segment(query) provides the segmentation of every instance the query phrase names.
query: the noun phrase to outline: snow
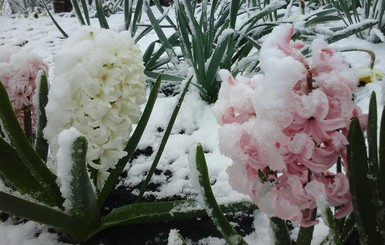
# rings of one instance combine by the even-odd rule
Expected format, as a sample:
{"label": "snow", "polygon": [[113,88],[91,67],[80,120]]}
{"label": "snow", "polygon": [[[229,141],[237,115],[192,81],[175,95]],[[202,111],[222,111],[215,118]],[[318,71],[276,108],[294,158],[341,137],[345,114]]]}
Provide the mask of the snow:
{"label": "snow", "polygon": [[71,129],[66,129],[62,131],[59,135],[59,150],[57,154],[57,173],[58,179],[60,183],[60,189],[62,196],[66,199],[63,205],[67,211],[71,209],[73,200],[71,188],[72,177],[71,172],[74,164],[72,156],[74,150],[73,145],[75,141],[82,134],[74,128],[69,128]]}
{"label": "snow", "polygon": [[[164,152],[157,169],[172,171],[172,177],[166,181],[166,177],[158,177],[157,181],[161,186],[159,191],[146,194],[153,194],[158,198],[180,194],[188,195],[196,194],[196,189],[189,179],[191,171],[188,167],[188,156],[197,143],[201,143],[207,151],[206,156],[210,177],[213,184],[212,189],[219,203],[246,199],[246,196],[231,190],[226,169],[231,163],[230,159],[220,154],[218,148],[218,125],[212,113],[212,107],[200,100],[197,90],[193,89],[187,94]],[[14,19],[0,16],[0,46],[11,46],[18,45],[42,57],[44,61],[48,63],[50,69],[48,79],[52,82],[54,65],[53,55],[59,51],[64,39],[48,17],[44,16],[37,18],[18,18]],[[149,123],[138,148],[142,149],[147,146],[151,146],[155,152],[149,157],[140,156],[127,166],[128,172],[128,178],[122,181],[119,185],[134,186],[143,181],[145,177],[144,172],[149,169],[162,137],[163,133],[157,131],[158,127],[164,130],[177,100],[176,97],[158,98]],[[2,244],[16,245],[23,244],[47,244],[51,245],[59,244],[57,235],[50,233],[47,226],[31,222],[15,225],[11,221],[0,223],[0,235]],[[375,67],[380,72],[385,72],[385,44],[373,44],[355,37],[351,37],[331,45],[335,49],[360,48],[370,49],[375,52],[377,56]],[[255,231],[244,238],[251,244],[273,244],[266,215],[256,210],[254,224]],[[369,94],[373,91],[377,92],[379,109],[384,105],[384,91],[382,82],[375,82],[358,89],[356,93],[356,101],[365,113],[368,109]],[[76,18],[54,15],[57,21],[70,36],[80,25]],[[363,54],[359,52],[344,52],[343,54],[354,68],[364,67],[368,65],[368,58],[363,58]],[[319,244],[327,233],[327,228],[322,222],[315,227],[314,244]],[[110,28],[118,30],[122,28],[123,18],[122,14],[114,14],[109,19]],[[224,239],[209,237],[198,242],[198,244],[225,244]],[[144,52],[146,43],[156,39],[154,33],[139,42]],[[96,19],[92,19],[92,26],[98,26]],[[175,230],[170,235],[171,239],[175,238]],[[64,174],[68,169],[58,170]],[[340,34],[350,30],[345,28]],[[265,98],[269,99],[269,94],[265,94]],[[279,0],[273,4],[281,4]],[[63,189],[63,193],[69,191]],[[280,103],[284,103],[283,99]],[[295,236],[295,232],[291,235]]]}

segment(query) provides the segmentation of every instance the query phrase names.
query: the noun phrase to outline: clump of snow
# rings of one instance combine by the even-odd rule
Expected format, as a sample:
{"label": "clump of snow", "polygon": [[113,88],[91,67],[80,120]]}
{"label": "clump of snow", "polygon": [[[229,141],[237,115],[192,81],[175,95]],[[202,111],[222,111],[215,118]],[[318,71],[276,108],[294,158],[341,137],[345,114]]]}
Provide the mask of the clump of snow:
{"label": "clump of snow", "polygon": [[12,221],[9,220],[4,222],[0,222],[0,230],[1,244],[14,245],[70,245],[59,241],[58,236],[59,235],[49,232],[49,227],[39,224],[35,222],[29,221],[15,225]]}
{"label": "clump of snow", "polygon": [[73,149],[73,144],[76,139],[82,135],[78,130],[72,127],[73,128],[63,130],[59,135],[58,138],[59,149],[57,155],[57,176],[59,181],[61,185],[60,190],[65,200],[63,204],[65,210],[70,210],[72,206],[73,196],[72,197],[71,185],[73,177],[71,172],[74,164],[72,157],[72,155],[75,149]]}
{"label": "clump of snow", "polygon": [[171,229],[169,233],[168,240],[168,245],[183,245],[184,243],[184,242],[181,237],[178,230],[176,229]]}

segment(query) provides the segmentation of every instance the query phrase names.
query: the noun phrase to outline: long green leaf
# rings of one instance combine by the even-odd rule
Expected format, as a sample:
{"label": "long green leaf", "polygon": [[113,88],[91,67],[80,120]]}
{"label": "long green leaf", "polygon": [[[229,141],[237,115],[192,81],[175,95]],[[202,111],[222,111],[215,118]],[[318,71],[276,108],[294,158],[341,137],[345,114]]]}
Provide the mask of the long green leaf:
{"label": "long green leaf", "polygon": [[180,109],[190,85],[192,78],[190,78],[187,82],[179,99],[173,111],[162,139],[158,149],[157,153],[149,171],[143,184],[142,185],[140,192],[136,200],[136,202],[140,202],[142,197],[148,186],[158,164],[163,152],[166,145],[172,129]]}
{"label": "long green leaf", "polygon": [[328,227],[329,227],[329,233],[333,242],[334,245],[341,245],[343,244],[341,240],[337,225],[337,223],[333,216],[333,214],[330,208],[328,207],[324,210],[326,218]]}
{"label": "long green leaf", "polygon": [[83,15],[80,9],[80,7],[78,1],[79,0],[71,0],[72,5],[75,11],[77,17],[81,25],[86,25],[86,23],[83,17]]}
{"label": "long green leaf", "polygon": [[159,76],[151,91],[149,98],[140,120],[133,134],[124,150],[127,152],[127,155],[119,160],[115,168],[111,170],[110,174],[98,196],[98,203],[99,207],[101,207],[111,191],[114,187],[119,177],[131,156],[135,150],[143,133],[149,119],[157,97],[160,86],[161,81],[161,77]]}
{"label": "long green leaf", "polygon": [[101,0],[95,0],[95,4],[98,18],[99,22],[101,28],[108,29],[109,29],[109,26],[106,18],[104,14],[103,6],[102,5]]}
{"label": "long green leaf", "polygon": [[[100,227],[93,232],[93,235],[109,227],[120,225],[127,225],[144,223],[165,222],[179,220],[187,220],[207,216],[206,211],[199,206],[196,200],[188,199],[186,200],[159,202],[133,203],[113,210],[108,214],[102,218]],[[220,205],[221,210],[225,212],[253,211],[257,208],[252,202],[235,202],[224,205]]]}
{"label": "long green leaf", "polygon": [[0,191],[0,210],[11,214],[51,226],[67,234],[76,241],[82,241],[91,231],[82,223],[70,216],[56,209],[20,198],[4,192]]}
{"label": "long green leaf", "polygon": [[381,118],[380,127],[380,131],[379,136],[380,134],[379,145],[379,170],[378,181],[380,189],[380,193],[382,202],[383,203],[385,204],[385,106],[384,106],[382,111]]}
{"label": "long green leaf", "polygon": [[291,244],[291,241],[289,231],[285,221],[277,217],[271,217],[270,220],[270,227],[271,227],[275,237],[275,245],[286,245]]}
{"label": "long green leaf", "polygon": [[384,244],[377,229],[378,224],[377,223],[375,208],[373,202],[373,194],[374,190],[372,188],[371,181],[368,177],[368,160],[367,155],[364,135],[357,118],[354,118],[351,123],[348,136],[349,144],[347,152],[348,160],[348,167],[349,181],[353,204],[353,211],[360,236],[360,240],[362,244]]}
{"label": "long green leaf", "polygon": [[[99,211],[97,203],[96,198],[87,169],[86,156],[88,147],[87,146],[87,139],[83,136],[78,136],[72,144],[72,150],[71,154],[72,164],[70,171],[71,179],[69,184],[70,186],[70,195],[67,200],[71,203],[70,208],[68,211],[71,215],[73,217],[87,225],[91,227],[96,227],[98,223],[99,215]],[[60,162],[57,164],[68,164],[70,163]]]}
{"label": "long green leaf", "polygon": [[201,191],[203,196],[204,205],[206,210],[208,214],[212,219],[218,228],[218,230],[225,239],[229,245],[236,245],[247,244],[246,242],[236,231],[230,224],[222,212],[220,208],[217,203],[212,191],[205,158],[203,148],[201,145],[198,145],[196,151],[196,166],[198,173],[198,180],[200,185],[202,189]]}
{"label": "long green leaf", "polygon": [[56,176],[50,171],[46,165],[37,154],[23,132],[20,126],[13,110],[7,93],[2,83],[0,83],[0,119],[2,128],[1,129],[8,140],[10,145],[16,150],[23,163],[29,170],[34,177],[44,188],[43,190],[50,199],[56,200],[55,204],[60,207],[63,201],[58,187],[56,184]]}
{"label": "long green leaf", "polygon": [[47,77],[44,71],[41,71],[38,77],[40,78],[37,84],[36,92],[35,96],[37,96],[38,102],[38,107],[36,108],[37,120],[37,124],[35,144],[35,151],[43,161],[47,160],[48,151],[49,147],[47,140],[43,137],[43,129],[46,127],[47,121],[45,110],[45,106],[47,105],[48,101],[48,84]]}
{"label": "long green leaf", "polygon": [[166,36],[164,32],[160,26],[159,22],[155,17],[155,16],[150,7],[148,2],[147,1],[145,2],[147,11],[147,15],[159,39],[166,51],[166,52],[170,59],[173,64],[174,65],[178,65],[176,64],[180,62],[175,59],[177,56],[173,48],[173,47]]}
{"label": "long green leaf", "polygon": [[15,149],[13,148],[0,137],[0,174],[3,180],[9,185],[13,188],[24,194],[28,193],[34,198],[41,201],[49,203],[55,203],[55,200],[52,200],[52,198],[44,192],[44,186],[39,182],[36,179],[31,173]]}
{"label": "long green leaf", "polygon": [[377,24],[377,21],[373,20],[369,20],[365,22],[364,22],[359,25],[353,25],[346,28],[340,31],[335,32],[331,37],[326,38],[325,42],[326,41],[328,43],[332,43],[338,41],[347,37],[353,35],[360,33],[360,32],[372,27]]}
{"label": "long green leaf", "polygon": [[65,38],[68,38],[68,35],[66,33],[57,22],[50,12],[50,10],[49,10],[45,1],[46,0],[41,0],[41,1],[43,4],[46,11],[54,24],[62,34]]}
{"label": "long green leaf", "polygon": [[90,20],[88,8],[88,4],[87,4],[86,0],[81,0],[83,11],[85,20],[87,25],[90,25]]}

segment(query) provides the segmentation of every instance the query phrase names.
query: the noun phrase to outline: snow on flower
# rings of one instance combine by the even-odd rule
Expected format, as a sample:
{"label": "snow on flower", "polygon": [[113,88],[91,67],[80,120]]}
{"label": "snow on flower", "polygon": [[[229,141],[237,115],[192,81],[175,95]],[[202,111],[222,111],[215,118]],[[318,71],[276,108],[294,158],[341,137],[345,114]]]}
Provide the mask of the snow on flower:
{"label": "snow on flower", "polygon": [[98,171],[97,185],[100,189],[108,175],[108,170],[115,167],[118,160],[127,154],[124,150],[132,131],[132,124],[138,123],[141,113],[139,106],[145,102],[145,77],[143,73],[144,69],[140,51],[128,32],[122,32],[118,33],[111,30],[99,29],[87,26],[81,28],[68,38],[55,57],[54,79],[49,94],[49,101],[46,108],[48,124],[43,133],[50,144],[54,157],[58,150],[58,135],[64,129],[74,127],[88,139],[87,163]]}
{"label": "snow on flower", "polygon": [[36,116],[35,105],[33,102],[33,97],[35,93],[36,85],[36,80],[40,71],[44,71],[47,75],[48,71],[48,66],[39,56],[19,47],[10,46],[12,47],[0,47],[0,80],[4,86],[7,92],[16,115],[21,126],[24,130],[25,118],[26,114],[31,119],[29,123],[30,123],[33,131],[29,133],[34,133],[36,124]]}
{"label": "snow on flower", "polygon": [[260,53],[260,61],[262,73],[251,78],[241,77],[233,78],[228,71],[223,70],[218,73],[223,81],[218,100],[213,107],[213,111],[221,127],[219,133],[219,144],[221,152],[232,159],[234,163],[227,169],[230,183],[234,190],[249,195],[262,211],[269,215],[292,221],[303,226],[310,226],[319,222],[311,217],[312,211],[317,207],[324,209],[326,205],[339,208],[335,215],[338,219],[350,213],[352,208],[348,179],[343,172],[334,173],[329,170],[341,157],[344,168],[346,165],[347,130],[353,116],[365,118],[353,103],[352,96],[357,80],[357,74],[344,60],[340,54],[329,48],[323,40],[315,40],[312,44],[312,55],[309,59],[300,53],[305,44],[291,40],[295,29],[290,25],[281,25],[274,29],[263,44]]}

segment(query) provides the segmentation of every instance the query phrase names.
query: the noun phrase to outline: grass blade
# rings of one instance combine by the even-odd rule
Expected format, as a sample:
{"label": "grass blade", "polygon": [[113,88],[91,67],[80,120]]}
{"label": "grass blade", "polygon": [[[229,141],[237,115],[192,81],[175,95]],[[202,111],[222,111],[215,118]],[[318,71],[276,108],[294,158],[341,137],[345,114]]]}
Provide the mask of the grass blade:
{"label": "grass blade", "polygon": [[35,151],[44,162],[46,162],[48,153],[49,146],[47,141],[43,135],[43,129],[46,127],[47,121],[45,110],[45,106],[47,105],[48,101],[48,84],[47,77],[44,71],[41,71],[38,76],[36,90],[37,90],[35,96],[37,96],[38,103],[36,108],[37,112],[36,113],[38,118],[37,120],[37,124],[35,144]]}
{"label": "grass blade", "polygon": [[347,152],[348,160],[348,167],[349,181],[353,204],[353,211],[360,237],[361,244],[383,244],[381,237],[376,228],[377,226],[376,212],[374,212],[375,206],[372,201],[373,196],[372,181],[368,177],[368,160],[367,155],[364,135],[357,118],[352,120],[348,136],[349,144]]}
{"label": "grass blade", "polygon": [[86,25],[86,23],[84,19],[81,11],[80,8],[78,1],[79,0],[71,0],[71,2],[77,17],[81,25]]}
{"label": "grass blade", "polygon": [[76,241],[84,240],[84,238],[90,232],[84,224],[75,219],[68,215],[56,209],[43,205],[25,200],[7,193],[0,191],[0,210],[8,213],[44,224],[51,226],[61,231],[70,235],[70,237]]}
{"label": "grass blade", "polygon": [[106,18],[104,14],[103,6],[101,2],[101,0],[95,0],[96,9],[99,22],[101,28],[108,29],[109,29],[109,26]]}
{"label": "grass blade", "polygon": [[201,195],[203,196],[204,206],[208,214],[216,225],[218,230],[228,243],[226,244],[234,245],[238,245],[247,244],[244,240],[236,231],[230,224],[222,212],[216,201],[211,188],[210,179],[208,174],[207,165],[204,154],[203,148],[201,145],[197,145],[196,154],[195,158],[196,162],[196,166],[198,173],[197,177],[202,190],[201,191]]}
{"label": "grass blade", "polygon": [[68,38],[68,35],[66,33],[57,22],[50,12],[44,0],[41,0],[41,1],[43,4],[46,11],[54,24],[62,34],[65,38]]}
{"label": "grass blade", "polygon": [[[179,220],[185,220],[208,216],[205,210],[198,206],[196,200],[188,199],[184,200],[161,202],[135,203],[124,206],[113,210],[108,214],[102,218],[100,227],[95,230],[93,234],[95,234],[107,228],[119,225],[125,225],[158,222],[163,222]],[[254,204],[249,202],[235,202],[224,205],[220,205],[221,210],[225,212],[251,211],[256,209]]]}
{"label": "grass blade", "polygon": [[291,244],[290,234],[285,221],[277,217],[271,217],[270,220],[270,227],[272,228],[275,238],[275,245],[286,245]]}
{"label": "grass blade", "polygon": [[171,116],[164,134],[158,149],[157,153],[149,171],[143,184],[142,185],[140,192],[136,200],[136,202],[140,202],[142,198],[144,193],[147,189],[149,183],[153,175],[161,157],[167,142],[176,119],[184,99],[187,92],[192,79],[191,77],[187,82],[181,95],[175,107]]}
{"label": "grass blade", "polygon": [[[86,157],[87,151],[87,140],[85,136],[78,136],[72,143],[70,152],[61,151],[63,154],[69,154],[70,159],[72,159],[72,163],[70,167],[69,173],[72,178],[69,183],[70,193],[66,194],[65,198],[70,204],[69,212],[71,216],[82,222],[86,225],[92,227],[97,226],[99,218],[99,211],[95,195],[87,169]],[[69,165],[69,162],[60,162],[60,158],[57,165]],[[59,179],[62,176],[58,175]],[[67,178],[67,175],[62,177]]]}
{"label": "grass blade", "polygon": [[146,12],[149,19],[160,41],[165,49],[167,54],[170,59],[171,62],[176,66],[179,61],[178,59],[175,59],[177,56],[171,44],[160,26],[159,22],[155,17],[150,7],[150,6],[147,5],[150,4],[146,1],[145,3],[147,6],[146,5],[147,12]]}

